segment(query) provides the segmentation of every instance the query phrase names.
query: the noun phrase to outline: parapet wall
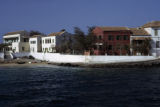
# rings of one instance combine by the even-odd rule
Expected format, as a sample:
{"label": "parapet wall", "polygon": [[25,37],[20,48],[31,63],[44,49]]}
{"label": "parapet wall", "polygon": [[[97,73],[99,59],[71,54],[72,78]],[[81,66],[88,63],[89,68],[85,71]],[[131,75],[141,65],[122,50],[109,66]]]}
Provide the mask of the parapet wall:
{"label": "parapet wall", "polygon": [[98,64],[109,63],[126,62],[130,62],[145,61],[154,60],[157,58],[153,56],[93,56],[77,55],[67,55],[56,53],[17,53],[13,55],[17,56],[15,57],[20,57],[32,55],[36,59],[46,61],[58,63],[81,63]]}

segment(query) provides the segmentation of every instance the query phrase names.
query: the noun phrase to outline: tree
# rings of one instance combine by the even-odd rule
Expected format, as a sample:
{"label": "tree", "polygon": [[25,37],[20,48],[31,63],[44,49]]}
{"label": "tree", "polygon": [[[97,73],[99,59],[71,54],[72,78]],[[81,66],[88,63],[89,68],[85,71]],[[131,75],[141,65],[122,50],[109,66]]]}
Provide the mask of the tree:
{"label": "tree", "polygon": [[141,47],[141,53],[144,55],[149,55],[150,50],[151,48],[151,44],[150,43],[151,39],[150,38],[146,38],[142,44]]}
{"label": "tree", "polygon": [[130,50],[131,46],[129,45],[125,45],[124,48],[125,49],[127,54],[130,55],[131,54]]}
{"label": "tree", "polygon": [[94,26],[92,27],[88,27],[88,33],[85,37],[85,50],[87,50],[91,51],[94,47],[96,41],[96,37],[93,32],[93,31],[95,27]]}
{"label": "tree", "polygon": [[45,34],[38,31],[31,30],[29,33],[29,35],[30,37],[34,35],[45,35]]}
{"label": "tree", "polygon": [[76,54],[77,53],[83,54],[86,46],[85,45],[85,34],[84,33],[80,28],[76,27],[74,29],[74,40],[75,40],[73,48]]}
{"label": "tree", "polygon": [[138,53],[137,52],[141,53],[141,55],[149,55],[149,54],[151,47],[151,43],[150,45],[151,39],[149,38],[147,38],[140,43],[133,43],[132,48],[134,53]]}

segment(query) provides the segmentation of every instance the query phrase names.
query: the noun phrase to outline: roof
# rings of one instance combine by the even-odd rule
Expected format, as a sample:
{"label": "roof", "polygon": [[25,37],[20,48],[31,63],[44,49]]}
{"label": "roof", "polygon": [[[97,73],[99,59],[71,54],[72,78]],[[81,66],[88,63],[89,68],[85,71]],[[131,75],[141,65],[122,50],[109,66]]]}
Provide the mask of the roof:
{"label": "roof", "polygon": [[58,36],[64,33],[64,31],[60,32],[54,32],[49,34],[48,36]]}
{"label": "roof", "polygon": [[135,37],[131,39],[134,40],[144,40],[149,39],[150,41],[151,37]]}
{"label": "roof", "polygon": [[148,23],[147,23],[142,26],[143,28],[152,27],[160,27],[160,21],[153,21]]}
{"label": "roof", "polygon": [[23,30],[21,31],[9,32],[5,34],[4,35],[4,36],[9,35],[20,34],[26,31]]}
{"label": "roof", "polygon": [[42,35],[34,35],[29,38],[31,38],[42,37],[44,36]]}
{"label": "roof", "polygon": [[129,31],[129,28],[127,27],[98,27],[100,28],[104,31]]}
{"label": "roof", "polygon": [[145,32],[144,28],[130,28],[131,31],[133,36],[149,36],[150,35],[146,30]]}

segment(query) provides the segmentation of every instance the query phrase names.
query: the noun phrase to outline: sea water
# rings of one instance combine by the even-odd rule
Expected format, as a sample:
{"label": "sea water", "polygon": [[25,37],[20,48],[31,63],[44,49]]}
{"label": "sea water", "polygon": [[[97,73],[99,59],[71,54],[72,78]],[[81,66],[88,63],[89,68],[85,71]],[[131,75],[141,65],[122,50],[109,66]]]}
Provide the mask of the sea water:
{"label": "sea water", "polygon": [[18,66],[0,67],[0,107],[160,107],[160,67],[152,68],[91,68],[81,68],[63,67],[47,65],[34,65],[32,66]]}

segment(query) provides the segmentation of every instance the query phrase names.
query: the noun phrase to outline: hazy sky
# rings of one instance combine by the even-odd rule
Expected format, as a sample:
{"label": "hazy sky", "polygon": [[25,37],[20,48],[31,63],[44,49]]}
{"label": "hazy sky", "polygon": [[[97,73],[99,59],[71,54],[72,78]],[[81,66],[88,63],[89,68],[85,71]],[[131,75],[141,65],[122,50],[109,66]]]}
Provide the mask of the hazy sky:
{"label": "hazy sky", "polygon": [[140,26],[146,23],[147,22],[155,20],[160,20],[160,14],[159,10],[160,4],[160,0],[0,0],[0,39],[4,33],[19,30],[37,30],[42,32],[46,34],[59,31],[64,28],[65,29],[69,32],[73,33],[73,27],[77,26],[81,28],[82,30],[86,31],[86,27],[95,25],[96,26],[122,26],[135,27]]}

